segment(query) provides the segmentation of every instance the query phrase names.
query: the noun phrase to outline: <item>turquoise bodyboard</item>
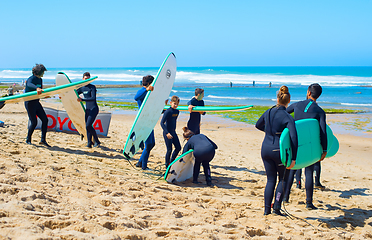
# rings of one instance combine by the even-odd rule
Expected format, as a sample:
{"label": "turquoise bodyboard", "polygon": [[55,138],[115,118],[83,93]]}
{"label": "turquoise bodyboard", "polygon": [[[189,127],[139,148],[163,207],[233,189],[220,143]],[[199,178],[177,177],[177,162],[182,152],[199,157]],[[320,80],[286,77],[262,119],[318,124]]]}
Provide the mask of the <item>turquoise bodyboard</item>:
{"label": "turquoise bodyboard", "polygon": [[[195,106],[192,111],[193,112],[207,112],[232,111],[242,111],[253,107],[253,105],[246,105],[244,106]],[[176,108],[180,111],[188,111],[188,106],[179,106]],[[165,110],[171,107],[168,105],[167,105],[164,107],[164,111]]]}
{"label": "turquoise bodyboard", "polygon": [[[295,166],[291,169],[294,170],[301,169],[311,165],[319,161],[323,151],[320,141],[320,128],[318,120],[314,119],[305,119],[296,121],[296,127],[298,138],[298,146],[296,162]],[[292,155],[292,149],[291,145],[289,131],[287,127],[282,133],[280,139],[280,152],[281,160],[285,167],[289,167],[291,163]],[[335,155],[337,153],[339,144],[328,125],[327,126],[327,144],[328,148],[326,157],[330,157]]]}

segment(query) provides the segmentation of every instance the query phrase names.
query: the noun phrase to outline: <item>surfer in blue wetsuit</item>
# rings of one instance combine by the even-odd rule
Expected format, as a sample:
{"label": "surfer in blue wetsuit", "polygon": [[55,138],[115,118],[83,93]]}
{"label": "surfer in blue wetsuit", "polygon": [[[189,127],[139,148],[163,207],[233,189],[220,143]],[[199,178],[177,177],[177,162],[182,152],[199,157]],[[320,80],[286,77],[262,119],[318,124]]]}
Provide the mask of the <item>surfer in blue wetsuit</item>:
{"label": "surfer in blue wetsuit", "polygon": [[190,105],[188,107],[189,113],[190,111],[190,116],[189,120],[187,124],[188,129],[189,129],[196,134],[200,134],[200,129],[201,115],[205,115],[205,112],[192,112],[193,107],[198,106],[204,106],[204,101],[202,100],[204,96],[204,90],[199,88],[196,88],[195,91],[195,96],[186,104]]}
{"label": "surfer in blue wetsuit", "polygon": [[[172,96],[170,103],[171,107],[166,110],[163,115],[162,119],[160,123],[163,130],[163,135],[167,150],[165,157],[165,163],[166,167],[176,158],[181,148],[180,142],[176,132],[176,124],[179,113],[179,110],[177,110],[180,101],[179,97],[175,96]],[[172,155],[172,143],[175,147],[175,149]]]}
{"label": "surfer in blue wetsuit", "polygon": [[[149,156],[150,152],[155,145],[155,141],[154,132],[153,130],[145,142],[145,146],[142,153],[140,158],[136,165],[138,167],[142,167],[143,170],[150,170],[147,166]],[[140,108],[143,102],[148,91],[154,91],[154,87],[150,84],[153,82],[154,78],[153,76],[149,75],[143,77],[142,82],[142,86],[143,86],[136,94],[134,99],[138,104],[138,108]]]}
{"label": "surfer in blue wetsuit", "polygon": [[[319,107],[316,101],[322,93],[322,88],[319,84],[315,83],[309,86],[307,91],[306,100],[302,101],[292,104],[287,108],[287,112],[290,113],[294,112],[294,118],[297,122],[297,120],[312,118],[319,120],[320,130],[320,138],[323,151],[321,158],[318,162],[312,165],[305,168],[305,174],[306,204],[306,208],[310,210],[317,209],[313,204],[313,193],[314,183],[313,174],[315,167],[319,172],[316,172],[315,184],[317,187],[324,188],[320,183],[320,162],[324,159],[327,153],[327,144],[326,121],[326,115],[323,109]],[[289,200],[290,190],[293,183],[293,177],[296,171],[296,175],[301,173],[301,169],[297,170],[298,171],[291,170],[286,189],[285,200],[287,201]]]}
{"label": "surfer in blue wetsuit", "polygon": [[[37,125],[37,116],[42,121],[41,134],[41,141],[38,143],[47,147],[51,147],[46,141],[46,136],[48,124],[48,119],[46,114],[41,104],[39,99],[29,101],[25,101],[25,107],[27,111],[30,122],[31,123],[28,128],[28,132],[26,142],[27,144],[31,144],[31,140],[33,132]],[[36,64],[32,70],[33,75],[27,79],[25,88],[25,92],[37,91],[38,96],[43,92],[42,87],[43,89],[43,83],[42,78],[44,74],[47,70],[43,64]]]}
{"label": "surfer in blue wetsuit", "polygon": [[[85,101],[86,103],[85,118],[87,134],[87,142],[88,140],[87,147],[89,148],[93,147],[91,146],[97,147],[101,144],[99,140],[96,132],[93,126],[93,124],[99,112],[99,108],[96,101],[96,92],[97,92],[96,88],[93,84],[89,84],[80,88],[76,90],[78,94],[83,94],[84,98],[78,98],[77,101],[80,102]],[[90,73],[86,71],[83,75],[83,80],[85,80],[90,78]],[[94,144],[93,146],[92,137],[94,140]]]}
{"label": "surfer in blue wetsuit", "polygon": [[204,173],[206,180],[207,185],[211,187],[212,183],[211,172],[209,163],[214,158],[215,154],[215,149],[218,148],[216,144],[206,136],[202,134],[195,135],[193,132],[186,127],[184,127],[183,130],[184,131],[183,136],[187,141],[183,149],[183,153],[187,152],[188,150],[193,149],[193,153],[195,160],[193,172],[193,183],[199,184],[198,179],[200,169],[200,165],[203,165]]}
{"label": "surfer in blue wetsuit", "polygon": [[264,203],[265,207],[264,211],[264,215],[267,215],[271,213],[271,204],[274,197],[274,191],[278,176],[279,178],[279,182],[276,188],[273,209],[273,213],[279,215],[283,215],[280,210],[283,197],[283,192],[288,176],[288,172],[281,161],[279,147],[279,141],[281,133],[285,128],[289,129],[292,148],[292,160],[291,165],[287,168],[291,168],[295,165],[295,161],[297,154],[298,140],[294,120],[286,111],[286,107],[290,101],[290,95],[287,86],[282,86],[277,94],[277,105],[266,111],[259,119],[256,124],[256,128],[265,132],[265,137],[262,143],[261,154],[267,177],[267,182],[264,194]]}

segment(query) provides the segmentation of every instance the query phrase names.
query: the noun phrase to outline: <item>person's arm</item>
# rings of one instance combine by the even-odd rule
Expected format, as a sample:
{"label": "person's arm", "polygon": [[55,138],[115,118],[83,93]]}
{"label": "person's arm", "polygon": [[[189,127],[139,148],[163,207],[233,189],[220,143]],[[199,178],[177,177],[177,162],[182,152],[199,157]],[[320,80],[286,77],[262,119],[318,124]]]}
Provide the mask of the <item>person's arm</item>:
{"label": "person's arm", "polygon": [[87,98],[82,98],[82,101],[88,102],[89,101],[96,101],[96,88],[97,87],[93,86],[91,92],[91,96]]}
{"label": "person's arm", "polygon": [[166,135],[169,133],[165,124],[167,120],[169,115],[169,111],[166,110],[164,113],[162,118],[160,124],[163,130]]}
{"label": "person's arm", "polygon": [[145,98],[145,97],[147,93],[147,91],[145,87],[142,87],[137,93],[134,98],[136,100],[134,101],[139,101]]}
{"label": "person's arm", "polygon": [[26,86],[33,91],[37,89],[37,88],[41,88],[39,87],[30,80],[32,79],[30,79],[26,81]]}
{"label": "person's arm", "polygon": [[287,127],[289,131],[290,135],[291,144],[292,148],[292,161],[295,161],[297,157],[298,143],[298,138],[294,119],[291,117],[293,116],[288,115],[287,118]]}
{"label": "person's arm", "polygon": [[258,129],[262,131],[265,131],[265,119],[266,111],[258,120],[256,123],[255,127]]}
{"label": "person's arm", "polygon": [[323,112],[320,116],[319,122],[320,126],[320,136],[321,144],[323,149],[323,153],[322,153],[320,161],[322,161],[325,157],[327,153],[328,144],[327,141],[327,133],[326,128],[327,130],[326,119],[326,114]]}
{"label": "person's arm", "polygon": [[192,146],[191,142],[192,143],[190,140],[190,138],[188,141],[184,146],[182,154],[186,152],[192,148],[191,144]]}

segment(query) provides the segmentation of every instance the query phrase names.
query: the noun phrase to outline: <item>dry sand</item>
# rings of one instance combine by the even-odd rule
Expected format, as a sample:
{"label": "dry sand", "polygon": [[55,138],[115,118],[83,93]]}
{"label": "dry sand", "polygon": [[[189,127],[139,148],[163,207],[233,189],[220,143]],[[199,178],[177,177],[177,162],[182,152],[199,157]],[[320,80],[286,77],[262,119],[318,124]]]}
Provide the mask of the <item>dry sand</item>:
{"label": "dry sand", "polygon": [[[321,180],[327,189],[314,191],[314,204],[320,209],[311,211],[305,209],[305,191],[293,187],[290,202],[284,207],[296,217],[292,219],[273,215],[263,216],[263,196],[266,178],[260,154],[263,133],[249,125],[211,116],[203,117],[202,131],[220,146],[212,163],[213,187],[207,187],[202,172],[199,177],[200,185],[195,185],[190,180],[176,185],[167,183],[161,179],[158,171],[145,173],[135,168],[120,154],[136,114],[121,115],[113,114],[108,138],[102,138],[101,148],[88,149],[78,135],[49,131],[46,139],[52,147],[48,148],[39,145],[40,130],[34,132],[32,146],[25,143],[28,117],[22,104],[9,104],[0,111],[0,120],[5,121],[5,127],[0,128],[0,239],[259,239],[372,239],[372,161],[372,139],[338,134],[340,149],[337,155],[323,162]],[[165,151],[161,128],[158,123],[155,129],[156,145],[150,156],[149,168],[165,171],[163,166]],[[186,123],[189,114],[182,113],[179,118],[177,131],[180,137],[181,129]],[[135,164],[139,157],[138,153],[130,163]],[[43,101],[44,106],[52,105]]]}

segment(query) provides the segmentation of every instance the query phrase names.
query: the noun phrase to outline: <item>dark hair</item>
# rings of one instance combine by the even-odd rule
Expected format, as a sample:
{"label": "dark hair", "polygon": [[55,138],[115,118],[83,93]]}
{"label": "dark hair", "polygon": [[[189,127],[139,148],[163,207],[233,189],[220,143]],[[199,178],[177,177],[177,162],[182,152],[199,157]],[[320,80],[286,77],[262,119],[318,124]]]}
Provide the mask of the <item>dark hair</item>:
{"label": "dark hair", "polygon": [[146,75],[148,76],[144,76],[142,80],[142,84],[143,86],[147,86],[151,84],[153,82],[154,78],[152,75]]}
{"label": "dark hair", "polygon": [[89,72],[85,72],[83,75],[83,79],[86,75],[89,79],[90,77],[90,73]]}
{"label": "dark hair", "polygon": [[179,103],[180,102],[180,98],[179,97],[174,95],[174,96],[171,97],[171,102],[178,102]]}
{"label": "dark hair", "polygon": [[290,97],[289,90],[287,86],[281,86],[281,87],[278,92],[277,94],[278,102],[281,104],[287,105],[290,101]]}
{"label": "dark hair", "polygon": [[187,139],[191,138],[194,134],[195,135],[193,131],[192,133],[192,131],[187,128],[189,127],[184,127],[182,128],[184,132],[183,135],[184,138]]}
{"label": "dark hair", "polygon": [[203,93],[204,91],[204,89],[198,88],[196,88],[195,91],[195,96],[196,96]]}
{"label": "dark hair", "polygon": [[311,97],[315,99],[319,98],[319,97],[322,93],[322,88],[318,83],[314,83],[312,84],[308,87],[308,91],[311,93]]}
{"label": "dark hair", "polygon": [[32,71],[33,75],[38,76],[42,75],[42,72],[43,74],[46,70],[47,72],[47,70],[43,64],[36,64],[32,69]]}

